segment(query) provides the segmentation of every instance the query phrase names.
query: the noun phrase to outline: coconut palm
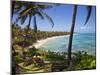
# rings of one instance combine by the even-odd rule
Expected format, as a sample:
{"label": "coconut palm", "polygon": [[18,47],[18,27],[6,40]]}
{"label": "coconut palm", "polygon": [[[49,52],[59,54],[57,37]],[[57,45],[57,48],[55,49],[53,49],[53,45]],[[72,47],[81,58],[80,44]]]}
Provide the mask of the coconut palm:
{"label": "coconut palm", "polygon": [[[75,27],[76,19],[78,7],[76,4],[74,7],[72,19],[72,23],[71,27],[69,40],[68,49],[68,65],[71,65],[71,60],[72,60],[71,56],[72,46],[73,35]],[[91,16],[92,6],[86,6],[87,12],[86,20],[84,25],[86,25],[89,20],[90,16]]]}
{"label": "coconut palm", "polygon": [[36,35],[37,31],[37,23],[36,18],[40,17],[43,21],[46,17],[51,24],[53,28],[54,24],[54,23],[50,16],[49,16],[42,10],[49,8],[50,8],[54,5],[45,5],[37,3],[30,2],[26,3],[28,2],[23,2],[17,1],[16,4],[15,3],[15,1],[13,2],[15,5],[16,7],[15,8],[15,12],[19,13],[18,14],[18,18],[16,20],[17,23],[20,19],[21,24],[24,24],[27,18],[29,21],[28,22],[26,34],[27,34],[28,31],[30,27],[32,19],[34,18],[34,22],[33,20],[34,24],[34,26],[33,24],[35,35],[34,34],[35,38],[36,40],[37,38],[37,33]]}
{"label": "coconut palm", "polygon": [[[47,8],[51,8],[53,6],[49,5],[43,5],[36,3],[30,2],[26,3],[28,2],[24,2],[16,1],[16,5],[15,2],[14,0],[14,4],[15,4],[13,8],[15,9],[12,11],[15,11],[15,13],[18,13],[18,18],[16,20],[17,23],[20,19],[21,24],[25,24],[24,23],[28,18],[28,23],[26,32],[24,36],[25,37],[24,41],[24,45],[26,40],[27,40],[27,35],[30,28],[31,23],[32,19],[34,19],[33,23],[35,24],[33,25],[35,34],[34,33],[35,38],[34,38],[36,42],[37,38],[37,23],[36,18],[39,17],[42,19],[47,18],[50,22],[52,25],[53,28],[54,24],[54,23],[50,16],[49,16],[44,12],[42,11]],[[25,57],[23,54],[23,59]],[[24,46],[23,49],[24,50],[25,50]]]}
{"label": "coconut palm", "polygon": [[33,28],[34,26],[35,38],[37,35],[36,36],[37,30],[37,25],[36,18],[39,17],[42,19],[46,18],[45,17],[49,20],[52,25],[53,28],[54,24],[54,23],[50,16],[49,16],[44,12],[42,11],[47,8],[51,8],[53,6],[49,5],[43,5],[42,3],[42,5],[38,3],[28,2],[16,1],[12,1],[12,18],[14,13],[18,15],[18,18],[16,20],[17,23],[20,19],[21,24],[25,24],[23,23],[27,20],[26,19],[30,20],[28,22],[26,33],[24,36],[27,37],[27,33],[29,29],[31,24],[32,18],[34,18],[34,22],[33,20],[34,23]]}
{"label": "coconut palm", "polygon": [[[36,19],[38,15],[38,17],[40,17],[41,19],[47,18],[50,22],[52,24],[52,28],[54,26],[54,23],[50,16],[49,16],[45,12],[42,11],[47,8],[51,8],[52,6],[51,5],[42,5],[37,3],[28,2],[28,3],[24,2],[22,3],[19,1],[19,4],[17,3],[17,7],[16,7],[15,11],[19,12],[18,14],[18,17],[17,19],[16,22],[20,20],[21,24],[24,24],[25,21],[26,21],[27,18],[29,18],[29,22],[27,26],[29,28],[30,27],[31,21],[34,16],[34,19],[35,19],[34,21],[34,27],[36,27],[34,28],[35,30],[37,29],[37,24],[35,23],[36,22]],[[15,1],[14,1],[15,2]],[[20,12],[19,11],[20,11]],[[35,28],[36,28],[36,29]]]}
{"label": "coconut palm", "polygon": [[[27,33],[30,28],[31,22],[33,17],[34,19],[33,23],[34,21],[34,25],[33,25],[35,33],[38,33],[37,32],[37,25],[36,18],[39,17],[42,19],[47,18],[50,22],[52,25],[53,28],[54,24],[54,23],[50,16],[49,16],[44,12],[42,11],[47,8],[51,8],[53,6],[49,5],[42,5],[37,3],[27,2],[16,1],[12,1],[12,11],[11,14],[13,19],[13,15],[16,14],[18,15],[18,18],[16,20],[17,23],[20,19],[21,24],[25,24],[23,23],[27,20],[26,19],[30,20],[28,22],[26,33],[25,35],[27,35]],[[16,67],[14,66],[16,65],[12,66],[12,67]],[[13,62],[15,63],[14,59]],[[36,34],[34,35],[37,36]],[[23,57],[25,57],[24,55]],[[25,39],[26,41],[26,38]],[[14,53],[15,55],[15,52]]]}

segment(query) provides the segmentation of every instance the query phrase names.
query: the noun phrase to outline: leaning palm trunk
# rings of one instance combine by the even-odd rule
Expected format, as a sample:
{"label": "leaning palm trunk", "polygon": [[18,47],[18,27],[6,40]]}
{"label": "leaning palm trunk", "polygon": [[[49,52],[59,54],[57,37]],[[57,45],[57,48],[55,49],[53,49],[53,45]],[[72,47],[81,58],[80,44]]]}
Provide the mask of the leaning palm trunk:
{"label": "leaning palm trunk", "polygon": [[72,44],[73,36],[75,24],[77,12],[77,5],[75,5],[74,8],[73,15],[71,28],[69,40],[68,49],[68,64],[70,67],[71,63],[71,56]]}
{"label": "leaning palm trunk", "polygon": [[[30,28],[31,20],[32,18],[30,14],[29,16],[29,25],[28,23],[27,28],[25,34],[24,40],[26,43],[27,38],[27,34],[28,34]],[[26,48],[24,48],[25,46],[23,48],[22,56],[23,54],[23,58],[25,61],[26,54],[24,53]]]}
{"label": "leaning palm trunk", "polygon": [[35,38],[34,37],[35,41],[36,43],[37,41],[37,26],[36,19],[36,15],[34,15],[34,28],[35,36],[34,34]]}

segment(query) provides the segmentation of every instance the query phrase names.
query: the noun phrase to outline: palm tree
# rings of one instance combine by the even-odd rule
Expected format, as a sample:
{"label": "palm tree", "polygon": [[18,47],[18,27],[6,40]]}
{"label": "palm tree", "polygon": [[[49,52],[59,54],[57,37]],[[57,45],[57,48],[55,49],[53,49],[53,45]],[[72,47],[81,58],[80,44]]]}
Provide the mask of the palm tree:
{"label": "palm tree", "polygon": [[[47,8],[51,8],[52,6],[49,5],[41,5],[37,3],[28,2],[27,4],[26,2],[23,2],[23,4],[19,1],[19,5],[18,5],[20,8],[17,9],[17,10],[15,9],[17,12],[19,12],[18,14],[19,14],[17,19],[16,22],[20,20],[21,21],[21,24],[24,24],[24,23],[28,17],[29,18],[29,24],[27,26],[29,28],[31,23],[31,18],[35,17],[34,19],[36,19],[37,16],[40,17],[41,19],[44,19],[46,17],[50,21],[50,23],[52,23],[52,28],[54,26],[54,23],[53,20],[51,18],[51,17],[46,14],[45,12],[42,11]],[[36,24],[36,27],[37,27],[37,24]],[[35,22],[36,20],[33,21]],[[22,7],[20,7],[22,5]],[[22,10],[21,8],[23,8]],[[38,15],[36,16],[36,15]],[[19,10],[18,9],[19,9]],[[19,11],[20,11],[20,12]],[[35,25],[35,24],[34,24]],[[35,26],[34,26],[35,27]],[[35,28],[34,28],[35,29]]]}
{"label": "palm tree", "polygon": [[[39,17],[44,20],[44,18],[47,18],[52,25],[53,28],[54,24],[54,23],[50,16],[47,15],[43,10],[47,8],[51,8],[53,6],[51,5],[42,5],[37,3],[27,2],[29,3],[25,2],[17,1],[13,1],[12,4],[12,18],[14,13],[18,15],[18,18],[16,20],[16,24],[20,19],[21,25],[22,23],[23,25],[28,18],[28,23],[27,27],[26,32],[24,35],[25,39],[24,37],[24,41],[28,40],[27,39],[27,35],[30,28],[31,23],[32,19],[34,19],[33,23],[35,24],[33,25],[35,34],[34,33],[35,38],[33,39],[37,40],[37,25],[36,18]],[[25,48],[23,46],[23,51],[22,55],[23,53],[23,58],[25,58],[24,52]],[[25,45],[25,42],[22,43]]]}
{"label": "palm tree", "polygon": [[[73,15],[72,19],[72,23],[71,27],[69,40],[68,49],[68,63],[69,67],[71,64],[71,60],[72,60],[71,56],[72,46],[73,35],[75,26],[77,13],[78,7],[77,5],[74,5]],[[91,15],[92,7],[93,6],[86,6],[87,10],[87,15],[86,20],[84,25],[86,25]]]}
{"label": "palm tree", "polygon": [[[37,32],[37,25],[36,20],[37,16],[41,18],[42,19],[47,18],[50,22],[52,25],[53,28],[54,24],[54,23],[50,16],[49,16],[44,12],[42,11],[47,8],[51,8],[53,6],[49,5],[42,5],[37,3],[27,2],[29,3],[25,2],[17,1],[12,1],[12,12],[11,13],[12,17],[11,17],[12,19],[15,13],[16,15],[17,13],[18,17],[16,20],[16,24],[20,19],[21,24],[25,24],[23,23],[27,20],[26,19],[30,20],[28,22],[26,33],[26,36],[31,24],[32,18],[34,18],[34,25],[33,25],[35,33],[38,33]],[[15,67],[15,65],[11,66],[14,67]],[[13,62],[15,63],[14,59]],[[37,36],[36,34],[34,35]],[[12,49],[14,49],[13,47]],[[25,39],[26,41],[26,38]],[[14,53],[15,55],[15,52]]]}
{"label": "palm tree", "polygon": [[[54,23],[50,16],[49,16],[44,12],[42,11],[45,9],[50,8],[54,5],[42,5],[38,3],[27,2],[29,3],[23,2],[23,3],[19,1],[19,5],[18,2],[16,4],[18,5],[15,5],[16,7],[15,11],[18,12],[18,18],[16,20],[17,23],[20,19],[21,24],[25,24],[23,23],[25,22],[27,18],[29,18],[29,22],[27,26],[27,28],[26,35],[30,27],[32,19],[34,18],[34,23],[33,28],[34,26],[35,37],[36,37],[35,40],[37,37],[36,38],[37,34],[36,36],[37,31],[37,25],[36,18],[39,17],[43,20],[45,19],[43,18],[47,18],[52,25],[53,28],[54,24]],[[15,1],[14,2],[15,4]]]}

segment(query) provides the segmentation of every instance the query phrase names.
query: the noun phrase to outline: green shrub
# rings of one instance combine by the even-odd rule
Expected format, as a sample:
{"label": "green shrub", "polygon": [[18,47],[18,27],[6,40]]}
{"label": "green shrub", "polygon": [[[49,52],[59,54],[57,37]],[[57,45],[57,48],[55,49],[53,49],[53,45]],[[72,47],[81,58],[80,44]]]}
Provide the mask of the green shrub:
{"label": "green shrub", "polygon": [[85,52],[83,54],[82,51],[79,55],[79,53],[77,54],[78,58],[78,60],[75,65],[75,69],[78,70],[82,70],[91,69],[95,69],[96,67],[96,60],[95,56],[89,55]]}
{"label": "green shrub", "polygon": [[23,58],[22,58],[18,55],[16,56],[15,57],[16,63],[20,63],[24,61]]}

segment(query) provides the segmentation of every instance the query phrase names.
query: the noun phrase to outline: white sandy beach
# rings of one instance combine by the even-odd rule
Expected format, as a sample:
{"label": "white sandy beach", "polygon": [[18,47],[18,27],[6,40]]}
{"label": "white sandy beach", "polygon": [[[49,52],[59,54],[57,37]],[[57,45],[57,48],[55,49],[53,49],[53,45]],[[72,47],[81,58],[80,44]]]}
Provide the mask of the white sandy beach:
{"label": "white sandy beach", "polygon": [[35,42],[32,46],[28,47],[31,48],[34,46],[37,48],[41,47],[42,45],[49,41],[54,39],[63,37],[68,36],[70,35],[65,35],[63,36],[58,36],[50,37],[46,39],[38,40],[36,44]]}

